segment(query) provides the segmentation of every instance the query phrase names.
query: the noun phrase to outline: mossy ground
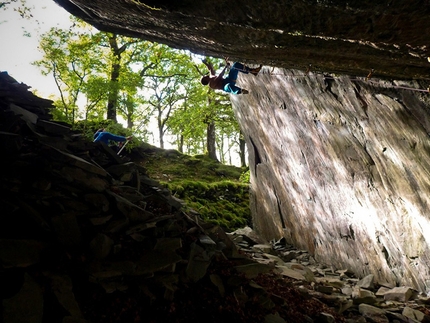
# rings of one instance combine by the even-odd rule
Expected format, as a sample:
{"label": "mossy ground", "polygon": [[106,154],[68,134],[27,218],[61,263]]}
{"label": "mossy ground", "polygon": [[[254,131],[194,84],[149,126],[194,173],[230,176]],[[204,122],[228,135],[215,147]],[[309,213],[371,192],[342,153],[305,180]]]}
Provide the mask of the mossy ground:
{"label": "mossy ground", "polygon": [[252,224],[249,206],[249,184],[244,175],[248,169],[228,165],[224,165],[204,155],[191,156],[182,154],[175,150],[164,150],[144,143],[138,149],[140,156],[140,165],[145,167],[149,176],[166,186],[174,196],[185,201],[188,208],[192,209],[199,213],[204,221],[220,225],[227,232]]}

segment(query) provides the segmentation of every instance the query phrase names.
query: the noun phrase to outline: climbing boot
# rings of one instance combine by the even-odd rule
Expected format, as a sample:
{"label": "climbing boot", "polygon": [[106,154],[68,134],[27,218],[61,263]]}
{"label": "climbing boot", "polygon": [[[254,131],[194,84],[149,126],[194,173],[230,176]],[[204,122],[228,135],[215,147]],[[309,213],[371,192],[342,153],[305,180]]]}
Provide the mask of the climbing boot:
{"label": "climbing boot", "polygon": [[261,63],[260,66],[258,68],[250,69],[249,72],[250,73],[256,76],[260,71],[262,67]]}
{"label": "climbing boot", "polygon": [[244,89],[242,89],[240,93],[241,94],[247,94],[250,92],[248,90]]}

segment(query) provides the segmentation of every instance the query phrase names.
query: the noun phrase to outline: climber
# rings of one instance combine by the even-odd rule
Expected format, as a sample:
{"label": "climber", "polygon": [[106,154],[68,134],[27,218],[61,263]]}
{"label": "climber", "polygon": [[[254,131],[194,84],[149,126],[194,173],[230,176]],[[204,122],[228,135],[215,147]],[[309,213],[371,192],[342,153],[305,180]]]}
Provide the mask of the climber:
{"label": "climber", "polygon": [[102,128],[98,130],[97,130],[93,137],[94,137],[94,142],[102,142],[106,144],[107,145],[109,145],[109,141],[114,141],[120,143],[127,142],[125,141],[130,141],[132,138],[132,136],[128,136],[128,137],[116,135],[106,131]]}
{"label": "climber", "polygon": [[226,58],[226,65],[219,75],[217,76],[211,63],[209,63],[205,60],[201,60],[206,66],[210,72],[210,75],[206,75],[201,78],[201,83],[204,85],[209,85],[210,88],[222,90],[228,93],[237,94],[248,94],[249,92],[236,86],[236,82],[239,71],[246,74],[250,73],[256,76],[261,69],[262,65],[257,68],[252,69],[236,61],[231,67],[227,77],[223,78],[225,71],[230,65]]}

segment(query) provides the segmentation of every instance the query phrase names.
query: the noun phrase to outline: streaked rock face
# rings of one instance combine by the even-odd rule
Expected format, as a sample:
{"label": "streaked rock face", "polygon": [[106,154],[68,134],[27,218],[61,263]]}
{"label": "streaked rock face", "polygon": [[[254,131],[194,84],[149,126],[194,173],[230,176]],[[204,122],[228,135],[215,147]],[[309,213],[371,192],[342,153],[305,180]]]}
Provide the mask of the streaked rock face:
{"label": "streaked rock face", "polygon": [[337,267],[349,268],[360,276],[370,273],[374,274],[378,281],[412,286],[421,289],[427,289],[426,281],[430,279],[429,221],[430,183],[429,106],[423,101],[429,95],[422,92],[393,88],[397,86],[413,87],[419,84],[404,84],[343,77],[330,77],[280,69],[263,68],[258,76],[241,75],[237,83],[250,91],[250,95],[232,96],[238,119],[246,136],[249,149],[252,184],[252,206],[255,229],[269,239],[285,236],[290,243],[310,251],[318,260]]}
{"label": "streaked rock face", "polygon": [[[426,98],[426,93],[394,88],[395,83],[356,81],[346,76],[327,80],[320,74],[296,77],[302,71],[265,68],[258,77],[241,75],[239,81],[251,94],[232,97],[240,124],[247,138],[252,176],[252,207],[256,229],[270,239],[285,236],[288,241],[308,250],[322,261],[342,268],[347,267],[361,277],[371,272],[378,281],[408,285],[423,290],[430,290],[429,211],[430,182],[429,145],[429,106],[420,100],[420,95]],[[310,63],[313,71],[361,76],[362,81],[373,68],[373,76],[388,79],[418,79],[426,81],[421,84],[403,84],[407,87],[427,88],[430,72],[428,37],[430,33],[429,8],[426,1],[348,1],[246,1],[226,2],[203,0],[197,4],[191,1],[172,1],[54,0],[66,9],[100,29],[164,43],[177,48],[187,48],[196,53],[285,68],[306,70]]]}

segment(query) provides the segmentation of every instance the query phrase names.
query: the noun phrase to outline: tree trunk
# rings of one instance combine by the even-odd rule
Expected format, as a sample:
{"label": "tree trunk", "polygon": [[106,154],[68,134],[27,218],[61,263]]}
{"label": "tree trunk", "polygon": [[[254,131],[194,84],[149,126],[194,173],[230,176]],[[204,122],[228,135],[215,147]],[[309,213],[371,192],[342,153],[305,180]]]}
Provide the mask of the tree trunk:
{"label": "tree trunk", "polygon": [[159,139],[159,144],[161,149],[164,149],[164,137],[163,124],[161,118],[161,112],[162,114],[160,107],[157,107],[158,111],[158,116],[157,121],[158,125]]}
{"label": "tree trunk", "polygon": [[184,137],[182,134],[178,136],[178,150],[181,154],[182,153],[185,151],[183,150],[184,144]]}
{"label": "tree trunk", "polygon": [[128,116],[127,119],[127,127],[128,129],[132,129],[134,125],[133,120],[132,122],[131,116]]}
{"label": "tree trunk", "polygon": [[208,157],[212,159],[218,161],[218,159],[216,153],[216,138],[215,123],[214,121],[210,121],[207,125],[207,143]]}
{"label": "tree trunk", "polygon": [[244,139],[241,134],[239,141],[239,153],[240,157],[241,167],[245,167],[247,166],[246,159],[246,143]]}
{"label": "tree trunk", "polygon": [[113,56],[113,61],[111,67],[110,83],[108,100],[107,107],[107,120],[113,120],[116,124],[117,120],[117,113],[118,91],[119,93],[118,83],[120,72],[121,51],[118,47],[117,38],[116,34],[112,34],[109,38],[109,42],[111,51]]}

